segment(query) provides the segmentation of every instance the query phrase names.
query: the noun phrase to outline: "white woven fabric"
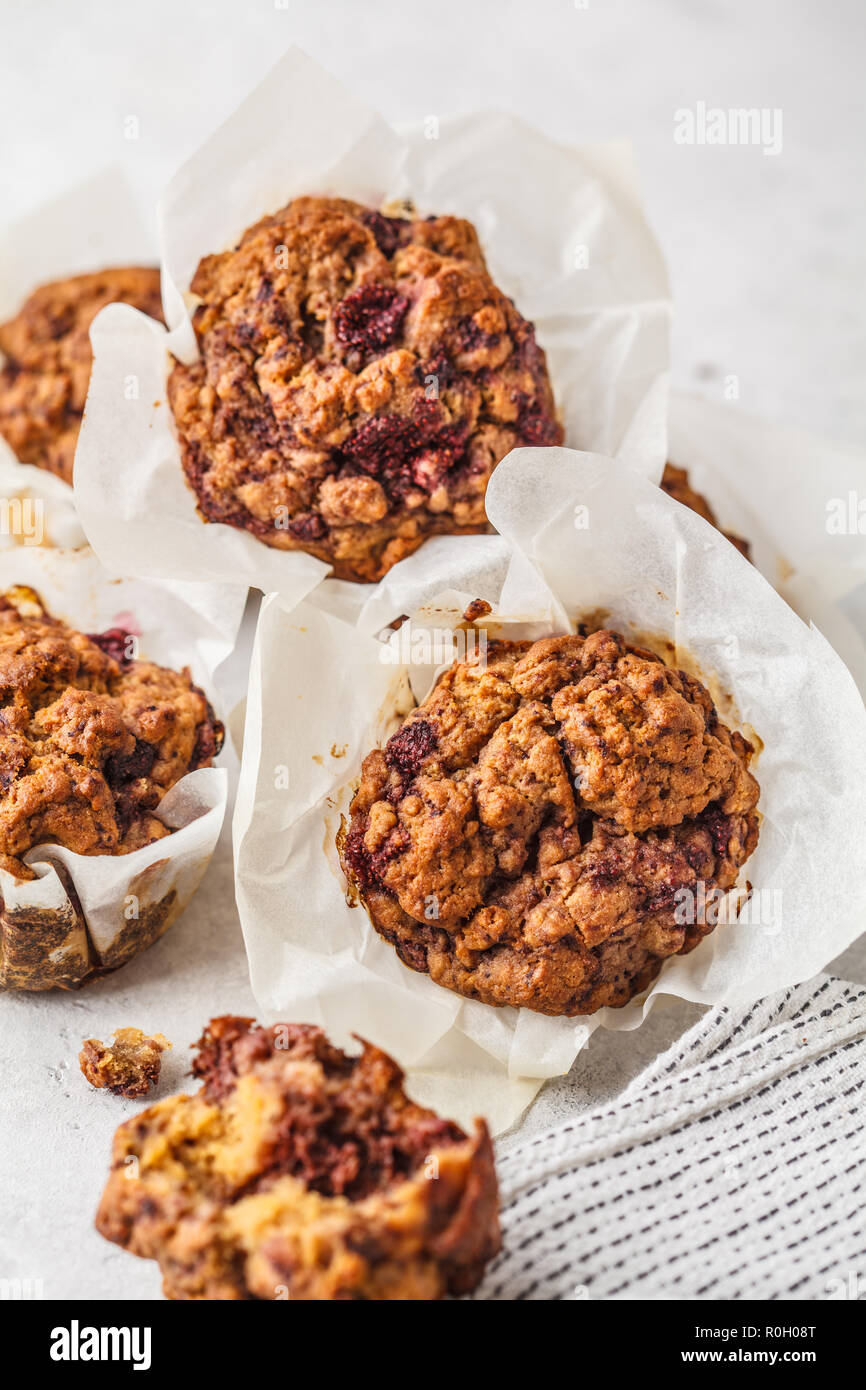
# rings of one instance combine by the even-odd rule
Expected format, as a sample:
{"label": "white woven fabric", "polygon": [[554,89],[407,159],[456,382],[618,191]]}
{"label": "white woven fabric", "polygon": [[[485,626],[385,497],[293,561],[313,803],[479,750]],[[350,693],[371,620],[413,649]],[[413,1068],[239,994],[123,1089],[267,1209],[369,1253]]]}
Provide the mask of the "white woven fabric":
{"label": "white woven fabric", "polygon": [[503,1198],[504,1250],[474,1296],[480,1299],[830,1299],[866,1293],[866,990],[825,975],[744,1010],[713,1009],[610,1104],[578,1120],[500,1150],[498,1165]]}

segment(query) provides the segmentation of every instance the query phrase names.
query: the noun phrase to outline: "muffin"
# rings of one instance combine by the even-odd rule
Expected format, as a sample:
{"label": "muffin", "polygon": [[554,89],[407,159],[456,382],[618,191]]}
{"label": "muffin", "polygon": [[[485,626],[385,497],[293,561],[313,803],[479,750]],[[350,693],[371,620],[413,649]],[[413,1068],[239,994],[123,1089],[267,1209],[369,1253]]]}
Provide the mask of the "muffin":
{"label": "muffin", "polygon": [[320,1028],[297,1024],[260,1027],[247,1018],[223,1017],[212,1020],[199,1043],[192,1071],[203,1083],[195,1095],[178,1095],[153,1105],[119,1128],[114,1139],[112,1167],[95,1222],[100,1234],[135,1254],[159,1261],[166,1297],[181,1300],[426,1300],[471,1291],[499,1246],[497,1186],[489,1134],[481,1121],[471,1136],[405,1097],[400,1068],[385,1053],[365,1042],[360,1056],[352,1058],[331,1045]]}
{"label": "muffin", "polygon": [[89,636],[50,616],[33,590],[18,588],[0,596],[0,866],[22,880],[36,877],[22,859],[32,847],[48,841],[83,855],[124,855],[172,833],[154,812],[165,793],[189,771],[209,765],[222,746],[223,731],[202,691],[193,683],[188,669],[178,672],[128,656],[130,635],[119,629]]}
{"label": "muffin", "polygon": [[687,470],[667,462],[665,466],[661,484],[662,489],[676,501],[696,512],[717,529],[743,554],[746,559],[751,559],[749,542],[733,533],[726,531],[720,527],[714,511],[705,496],[692,487]]}
{"label": "muffin", "polygon": [[395,218],[340,198],[301,197],[247,230],[236,248],[201,260],[190,287],[199,300],[193,319],[201,358],[191,365],[177,363],[170,374],[168,393],[179,437],[183,466],[203,519],[245,529],[273,548],[307,551],[330,564],[339,579],[374,581],[433,534],[485,531],[484,496],[493,467],[515,446],[562,443],[545,361],[532,327],[491,280],[473,225],[457,217]]}
{"label": "muffin", "polygon": [[0,374],[0,432],[21,462],[42,467],[72,484],[74,456],[88,389],[92,358],[89,331],[92,320],[101,309],[114,301],[128,304],[161,321],[160,271],[146,267],[118,267],[49,283],[32,292],[15,318],[0,326],[0,351],[5,359]]}
{"label": "muffin", "polygon": [[344,870],[380,934],[394,945],[403,963],[462,995],[493,1005],[517,1005],[550,1015],[587,1015],[606,1005],[621,1006],[651,983],[666,957],[693,949],[716,920],[700,904],[732,886],[758,840],[758,785],[748,769],[752,745],[722,722],[704,685],[614,632],[602,630],[587,636],[559,636],[531,643],[489,641],[486,655],[454,663],[384,746],[366,756],[340,849]]}

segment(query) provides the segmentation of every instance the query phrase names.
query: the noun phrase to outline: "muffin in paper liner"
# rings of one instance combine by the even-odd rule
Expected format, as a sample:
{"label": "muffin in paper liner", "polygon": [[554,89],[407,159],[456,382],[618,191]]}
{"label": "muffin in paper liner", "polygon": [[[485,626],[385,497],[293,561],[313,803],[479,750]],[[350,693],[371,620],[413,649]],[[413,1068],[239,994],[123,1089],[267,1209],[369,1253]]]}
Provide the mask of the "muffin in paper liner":
{"label": "muffin in paper liner", "polygon": [[[32,293],[46,285],[120,266],[155,266],[158,259],[134,196],[120,168],[110,166],[0,230],[0,324],[15,319]],[[20,461],[0,432],[0,549],[37,545],[65,548],[85,546],[86,538],[76,515],[72,485],[44,467]]]}
{"label": "muffin in paper liner", "polygon": [[[251,671],[243,761],[234,822],[237,898],[250,961],[253,990],[262,1009],[285,1018],[316,1019],[337,1038],[356,1030],[402,1056],[418,1097],[462,1115],[480,1108],[498,1130],[514,1120],[544,1079],[564,1073],[596,1027],[634,1028],[664,993],[706,1004],[751,1000],[814,974],[862,931],[866,874],[863,844],[850,834],[866,817],[866,714],[851,675],[818,630],[803,623],[752,565],[706,520],[624,466],[600,456],[548,449],[509,455],[491,482],[491,514],[500,536],[438,540],[398,566],[370,593],[359,615],[340,583],[329,581],[300,606],[272,594],[262,607]],[[478,624],[497,637],[533,640],[586,627],[613,629],[703,682],[727,726],[741,730],[758,750],[752,768],[761,786],[759,841],[720,923],[691,953],[668,958],[649,993],[586,1017],[555,1017],[463,998],[406,966],[374,930],[343,875],[337,845],[365,754],[384,743],[452,656],[431,654],[430,633],[464,631],[467,602],[478,597],[494,607]]]}
{"label": "muffin in paper liner", "polygon": [[56,845],[35,846],[24,858],[37,877],[27,882],[0,868],[0,988],[24,990],[73,989],[121,967],[152,944],[173,924],[190,900],[204,874],[218,838],[227,800],[227,774],[223,768],[204,768],[187,774],[163,799],[155,813],[174,833],[127,856],[83,856]]}
{"label": "muffin in paper liner", "polygon": [[[181,913],[198,885],[217,842],[227,802],[228,778],[226,768],[203,765],[179,777],[149,814],[171,831],[126,853],[83,854],[54,842],[37,843],[20,856],[31,877],[20,877],[13,866],[0,868],[0,988],[27,990],[75,988],[100,975],[119,968],[160,937]],[[43,610],[78,631],[103,633],[119,628],[135,637],[141,660],[178,671],[189,665],[194,683],[210,692],[209,703],[218,706],[212,671],[231,650],[245,598],[241,590],[199,586],[164,587],[111,578],[87,548],[79,550],[18,549],[0,554],[0,589],[14,596],[13,608],[38,595]]]}
{"label": "muffin in paper liner", "polygon": [[[93,320],[94,369],[76,461],[75,498],[88,539],[107,564],[120,572],[218,580],[231,573],[241,582],[301,599],[328,576],[327,561],[302,549],[277,549],[224,519],[237,478],[206,525],[183,473],[180,442],[167,392],[172,356],[195,377],[200,354],[193,326],[196,272],[295,199],[328,197],[353,200],[371,217],[408,199],[422,221],[430,215],[465,218],[475,226],[493,283],[533,325],[544,353],[566,442],[616,454],[651,476],[660,476],[665,454],[669,305],[665,267],[641,209],[628,146],[617,143],[570,149],[510,116],[488,112],[442,122],[434,140],[418,129],[396,131],[296,48],[290,49],[241,105],[174,176],[161,201],[163,293],[167,330],[126,306],[112,304]],[[284,498],[286,518],[259,512],[248,520],[264,527],[323,521],[321,509],[309,512]],[[379,425],[404,426],[402,405],[393,415],[379,405],[365,424],[375,424],[362,450],[379,454]],[[260,511],[270,495],[272,476],[254,477],[249,482]],[[253,319],[262,319],[272,292],[263,280]],[[437,461],[407,449],[428,481]],[[366,521],[362,502],[353,500],[348,521]],[[124,382],[132,377],[140,384],[135,398],[124,397]],[[354,602],[362,603],[366,585],[359,584]],[[267,372],[268,354],[256,359]]]}

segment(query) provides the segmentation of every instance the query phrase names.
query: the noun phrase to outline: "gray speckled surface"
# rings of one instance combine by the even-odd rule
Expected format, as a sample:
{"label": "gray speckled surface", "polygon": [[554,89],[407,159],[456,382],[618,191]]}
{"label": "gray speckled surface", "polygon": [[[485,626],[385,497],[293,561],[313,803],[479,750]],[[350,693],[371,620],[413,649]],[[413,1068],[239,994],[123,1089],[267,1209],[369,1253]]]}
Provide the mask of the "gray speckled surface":
{"label": "gray speckled surface", "polygon": [[[848,441],[863,439],[864,325],[853,300],[866,260],[866,209],[855,180],[865,121],[860,68],[866,13],[858,0],[841,0],[820,10],[806,0],[716,1],[651,0],[477,4],[384,0],[362,15],[354,0],[250,6],[242,0],[121,7],[97,0],[73,10],[55,0],[42,0],[5,16],[6,59],[0,91],[0,124],[16,138],[5,147],[9,216],[24,212],[112,159],[121,161],[147,207],[172,169],[265,71],[282,48],[294,40],[397,121],[493,105],[509,107],[567,141],[626,135],[634,139],[649,213],[668,257],[677,309],[673,348],[673,382],[719,399],[725,376],[738,375],[743,409]],[[233,894],[228,830],[194,903],[165,939],[119,974],[74,995],[0,997],[0,1277],[41,1279],[46,1297],[158,1297],[157,1269],[106,1244],[92,1231],[91,1218],[104,1178],[112,1129],[138,1105],[88,1090],[76,1067],[81,1040],[129,1023],[165,1032],[176,1046],[165,1062],[161,1095],[183,1083],[188,1047],[214,1012],[253,1012]],[[597,1031],[567,1078],[545,1088],[523,1123],[534,1129],[614,1096],[643,1065],[697,1017],[697,1009],[668,1001],[635,1034]],[[753,148],[680,147],[672,139],[673,112],[701,101],[724,106],[782,107],[784,151],[772,158]],[[866,984],[866,943],[862,938],[832,968]],[[123,122],[130,113],[140,117],[139,140],[124,141]],[[38,91],[33,76],[34,52],[39,54]]]}

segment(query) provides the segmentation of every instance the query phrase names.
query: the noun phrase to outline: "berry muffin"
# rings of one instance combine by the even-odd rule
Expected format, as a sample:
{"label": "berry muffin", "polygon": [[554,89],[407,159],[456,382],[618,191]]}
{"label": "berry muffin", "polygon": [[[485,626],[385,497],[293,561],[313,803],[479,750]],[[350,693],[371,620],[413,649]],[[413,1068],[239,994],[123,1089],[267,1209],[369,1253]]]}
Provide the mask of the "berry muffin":
{"label": "berry muffin", "polygon": [[691,486],[688,471],[668,462],[665,466],[661,484],[662,489],[676,501],[696,512],[724,535],[747,559],[751,559],[749,542],[738,536],[720,527],[714,511],[706,497]]}
{"label": "berry muffin", "polygon": [[190,287],[200,301],[193,317],[201,357],[193,365],[175,364],[169,379],[169,396],[179,436],[183,466],[203,519],[248,530],[271,547],[304,550],[331,564],[337,578],[374,581],[433,534],[485,531],[484,493],[494,467],[515,446],[562,443],[544,356],[529,324],[491,280],[473,225],[456,217],[394,218],[342,199],[302,196],[247,230],[236,249],[202,259]]}
{"label": "berry muffin", "polygon": [[114,302],[126,303],[161,321],[162,317],[159,269],[142,267],[119,267],[45,284],[30,295],[15,318],[0,326],[0,350],[5,360],[0,373],[0,432],[21,462],[44,468],[72,484],[75,451],[88,388],[92,358],[89,331],[92,320],[103,307]]}
{"label": "berry muffin", "polygon": [[35,845],[49,841],[83,855],[124,855],[172,833],[154,813],[164,794],[190,770],[208,766],[223,744],[223,728],[187,669],[177,672],[129,656],[130,636],[119,629],[87,636],[49,615],[34,591],[22,588],[0,594],[0,866],[22,880],[35,877],[22,858]]}
{"label": "berry muffin", "polygon": [[212,1019],[199,1044],[192,1071],[203,1083],[195,1095],[177,1095],[152,1106],[117,1129],[111,1170],[95,1223],[101,1234],[134,1254],[159,1261],[166,1297],[179,1300],[429,1300],[473,1290],[499,1245],[497,1186],[490,1137],[481,1121],[472,1136],[406,1098],[400,1068],[384,1052],[364,1042],[361,1056],[350,1057],[331,1045],[320,1028],[296,1024],[261,1027],[242,1017]]}
{"label": "berry muffin", "polygon": [[403,962],[451,990],[489,1004],[522,1006],[549,1015],[580,1015],[623,1004],[650,984],[666,957],[691,950],[716,922],[701,904],[731,886],[757,843],[759,786],[747,768],[753,749],[721,721],[703,684],[608,630],[583,636],[562,636],[535,642],[490,642],[485,656],[453,664],[383,748],[367,755],[340,848],[345,874],[362,899],[378,932],[394,945]]}

